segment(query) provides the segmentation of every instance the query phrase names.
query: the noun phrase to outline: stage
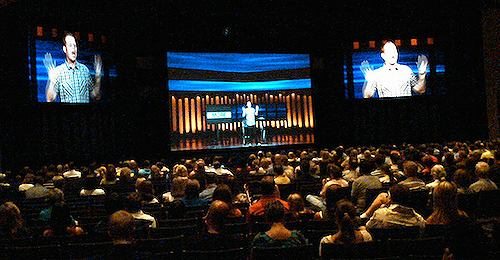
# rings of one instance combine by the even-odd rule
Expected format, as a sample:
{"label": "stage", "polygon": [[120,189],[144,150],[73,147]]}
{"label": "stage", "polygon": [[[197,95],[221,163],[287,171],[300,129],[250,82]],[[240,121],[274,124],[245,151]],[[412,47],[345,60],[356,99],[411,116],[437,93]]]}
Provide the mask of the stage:
{"label": "stage", "polygon": [[293,133],[289,132],[289,133],[284,132],[278,133],[268,134],[265,139],[261,139],[261,142],[251,144],[247,141],[244,145],[242,136],[231,133],[220,134],[218,139],[216,133],[193,134],[188,136],[186,135],[173,137],[172,140],[177,142],[172,142],[171,150],[174,151],[200,150],[211,149],[226,149],[252,147],[252,148],[259,147],[270,147],[306,144],[314,144],[314,133],[312,129],[304,130],[303,129],[299,132]]}

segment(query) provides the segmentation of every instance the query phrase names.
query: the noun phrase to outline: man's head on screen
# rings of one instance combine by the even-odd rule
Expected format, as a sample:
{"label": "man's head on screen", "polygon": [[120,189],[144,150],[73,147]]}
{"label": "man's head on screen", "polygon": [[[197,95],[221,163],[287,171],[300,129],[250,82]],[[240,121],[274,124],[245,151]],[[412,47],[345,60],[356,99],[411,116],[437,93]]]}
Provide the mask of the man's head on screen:
{"label": "man's head on screen", "polygon": [[251,101],[247,101],[246,106],[248,108],[250,108],[252,105]]}
{"label": "man's head on screen", "polygon": [[387,41],[382,48],[382,51],[381,56],[384,60],[386,65],[394,65],[397,63],[398,59],[398,51],[396,45],[391,41]]}
{"label": "man's head on screen", "polygon": [[66,60],[70,63],[75,63],[77,58],[78,53],[76,40],[73,34],[69,33],[67,33],[64,38],[63,41],[64,47],[63,45],[63,50],[66,55]]}

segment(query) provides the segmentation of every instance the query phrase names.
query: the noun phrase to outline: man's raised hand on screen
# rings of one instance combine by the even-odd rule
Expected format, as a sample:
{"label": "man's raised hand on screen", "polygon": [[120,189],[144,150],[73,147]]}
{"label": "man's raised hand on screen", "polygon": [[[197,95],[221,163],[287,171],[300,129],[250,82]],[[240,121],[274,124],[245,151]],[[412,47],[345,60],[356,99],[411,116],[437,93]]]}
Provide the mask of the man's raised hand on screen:
{"label": "man's raised hand on screen", "polygon": [[99,55],[95,55],[94,57],[94,61],[95,75],[96,77],[100,78],[102,74],[102,60],[100,56]]}
{"label": "man's raised hand on screen", "polygon": [[43,62],[48,72],[49,79],[50,81],[54,81],[55,79],[55,64],[50,53],[46,53],[44,57],[44,58]]}
{"label": "man's raised hand on screen", "polygon": [[422,75],[426,73],[428,64],[428,60],[426,56],[424,55],[419,55],[418,57],[417,66],[420,74]]}
{"label": "man's raised hand on screen", "polygon": [[372,67],[366,59],[365,61],[361,62],[360,69],[364,76],[367,81],[369,77],[370,77],[372,72],[373,72],[373,68]]}

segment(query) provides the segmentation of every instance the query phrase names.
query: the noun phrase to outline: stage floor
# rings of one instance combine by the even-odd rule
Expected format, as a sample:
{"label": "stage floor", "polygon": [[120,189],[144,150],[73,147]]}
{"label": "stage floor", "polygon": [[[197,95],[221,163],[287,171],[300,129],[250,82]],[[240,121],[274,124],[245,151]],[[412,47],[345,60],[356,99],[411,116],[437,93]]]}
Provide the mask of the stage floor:
{"label": "stage floor", "polygon": [[314,144],[314,133],[307,133],[285,133],[269,135],[266,139],[259,143],[248,144],[250,143],[243,144],[243,140],[241,136],[221,136],[218,141],[215,135],[207,135],[189,136],[178,138],[176,142],[172,142],[171,151],[199,150],[208,149],[226,149],[233,148],[256,147],[267,147],[285,145],[308,144]]}

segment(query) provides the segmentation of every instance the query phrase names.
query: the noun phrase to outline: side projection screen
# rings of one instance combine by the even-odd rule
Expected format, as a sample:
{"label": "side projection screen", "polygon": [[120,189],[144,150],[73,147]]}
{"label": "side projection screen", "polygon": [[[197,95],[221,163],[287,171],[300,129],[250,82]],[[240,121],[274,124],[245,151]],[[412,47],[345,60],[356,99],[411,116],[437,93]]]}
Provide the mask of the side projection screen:
{"label": "side projection screen", "polygon": [[366,98],[397,98],[427,95],[428,96],[444,94],[446,92],[445,87],[445,68],[443,54],[435,44],[431,41],[418,44],[417,40],[411,41],[404,41],[400,40],[392,41],[383,41],[376,45],[373,41],[370,47],[360,47],[358,42],[352,50],[345,53],[344,70],[344,80],[346,88],[346,97],[359,99]]}
{"label": "side projection screen", "polygon": [[167,84],[171,100],[172,150],[213,149],[248,146],[266,146],[314,143],[314,117],[312,107],[310,67],[309,54],[232,53],[201,53],[167,52],[168,77]]}
{"label": "side projection screen", "polygon": [[31,61],[30,55],[30,77],[36,88],[36,98],[38,102],[84,103],[100,101],[107,86],[111,84],[117,77],[116,67],[113,63],[109,55],[88,42],[77,40],[73,37],[64,45],[61,37],[56,39],[39,37],[33,40],[30,50],[34,55],[34,61]]}

